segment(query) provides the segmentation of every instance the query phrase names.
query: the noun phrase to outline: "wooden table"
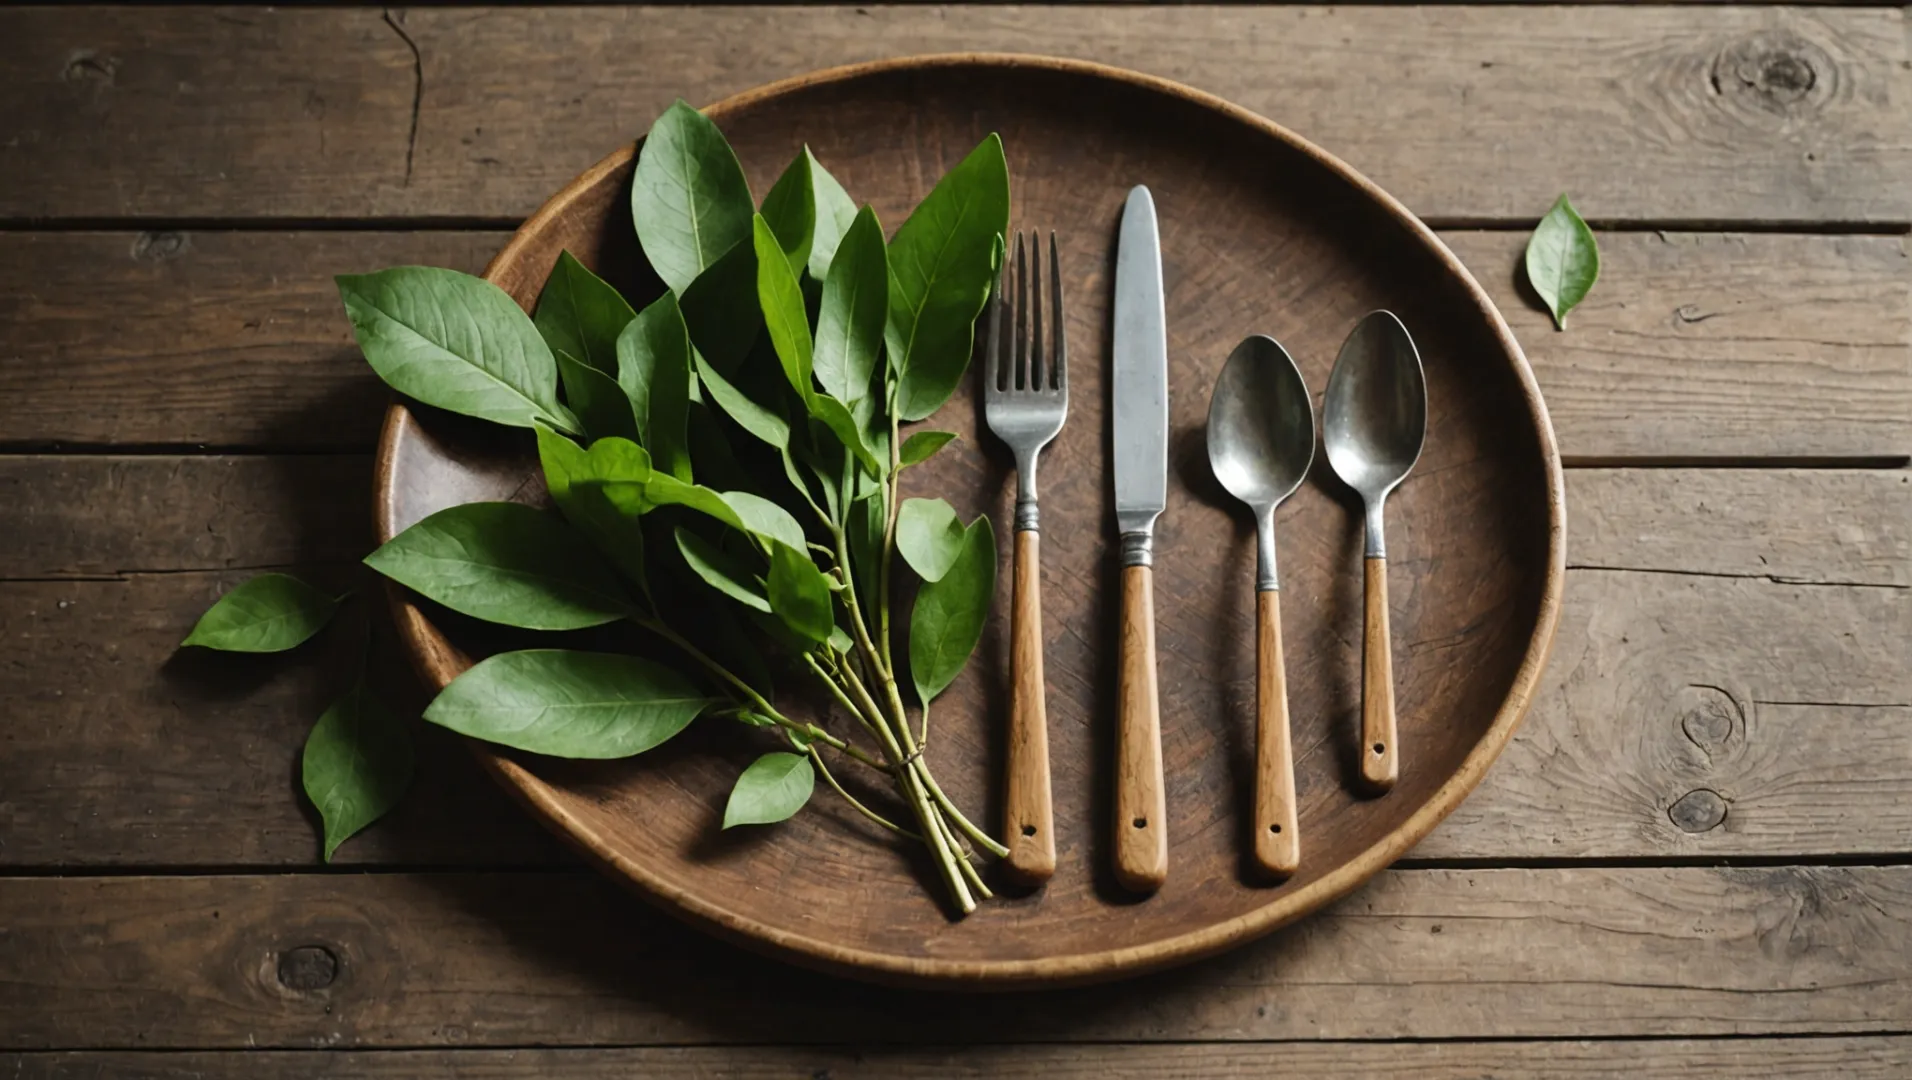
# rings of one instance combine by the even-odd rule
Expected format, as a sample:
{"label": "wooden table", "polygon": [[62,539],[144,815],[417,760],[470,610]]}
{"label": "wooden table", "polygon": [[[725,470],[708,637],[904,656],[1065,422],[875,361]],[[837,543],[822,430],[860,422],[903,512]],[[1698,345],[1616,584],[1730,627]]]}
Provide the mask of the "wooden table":
{"label": "wooden table", "polygon": [[[1149,7],[989,8],[13,8],[0,15],[0,702],[0,1076],[224,1077],[1003,1076],[1509,1075],[1912,1075],[1912,592],[1911,368],[1912,127],[1906,19],[1898,8]],[[323,865],[296,779],[298,746],[352,663],[354,629],[289,657],[186,656],[174,646],[215,595],[265,567],[342,582],[369,545],[369,450],[385,393],[356,356],[329,275],[415,261],[477,270],[525,212],[681,95],[695,102],[839,61],[960,48],[1031,50],[1098,59],[1184,80],[1285,122],[1362,169],[1433,223],[1497,298],[1532,359],[1570,466],[1567,600],[1550,671],[1526,725],[1478,792],[1399,867],[1307,923],[1208,963],[1108,987],[1011,997],[903,994],[816,976],[718,944],[642,906],[579,865],[489,786],[451,738],[422,730],[418,787],[402,810]],[[1591,298],[1557,334],[1514,273],[1527,230],[1564,188],[1599,228],[1606,270]]]}

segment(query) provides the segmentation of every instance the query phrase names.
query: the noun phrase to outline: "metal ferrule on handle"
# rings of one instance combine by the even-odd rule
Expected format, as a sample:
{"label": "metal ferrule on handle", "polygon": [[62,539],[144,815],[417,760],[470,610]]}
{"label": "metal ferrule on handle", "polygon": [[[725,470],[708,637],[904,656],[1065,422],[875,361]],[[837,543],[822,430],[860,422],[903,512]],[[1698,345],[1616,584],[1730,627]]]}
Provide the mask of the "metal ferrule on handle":
{"label": "metal ferrule on handle", "polygon": [[1120,565],[1125,567],[1134,566],[1152,566],[1153,544],[1152,529],[1124,531],[1120,536]]}
{"label": "metal ferrule on handle", "polygon": [[1257,572],[1256,587],[1258,592],[1278,591],[1279,587],[1272,511],[1266,518],[1257,522]]}
{"label": "metal ferrule on handle", "polygon": [[1383,521],[1383,510],[1384,498],[1376,498],[1367,504],[1365,510],[1365,558],[1385,558],[1385,539]]}
{"label": "metal ferrule on handle", "polygon": [[1036,498],[1019,498],[1016,504],[1014,519],[1014,532],[1039,532],[1039,507]]}

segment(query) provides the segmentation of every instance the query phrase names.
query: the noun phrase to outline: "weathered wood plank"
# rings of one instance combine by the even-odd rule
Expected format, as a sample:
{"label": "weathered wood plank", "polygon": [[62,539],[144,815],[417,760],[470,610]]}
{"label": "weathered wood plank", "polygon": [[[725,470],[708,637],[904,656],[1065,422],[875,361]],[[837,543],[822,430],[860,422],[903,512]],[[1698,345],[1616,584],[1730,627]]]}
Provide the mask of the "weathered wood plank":
{"label": "weathered wood plank", "polygon": [[[1484,784],[1415,854],[1441,858],[1812,856],[1905,851],[1912,824],[1912,677],[1903,659],[1912,633],[1912,487],[1903,471],[1576,470],[1568,475],[1574,565],[1553,665],[1528,721]],[[0,533],[19,539],[0,555],[0,577],[36,578],[0,583],[0,638],[13,647],[0,684],[10,714],[0,733],[0,865],[303,865],[313,859],[313,832],[288,777],[307,728],[337,690],[349,658],[323,644],[281,659],[172,654],[202,608],[255,567],[314,559],[350,561],[368,546],[360,524],[370,496],[365,458],[0,457]],[[487,866],[564,858],[439,731],[422,727],[421,788],[398,815],[340,849],[348,863]],[[348,620],[328,641],[350,655],[355,631]]]}
{"label": "weathered wood plank", "polygon": [[16,1080],[88,1080],[107,1075],[126,1080],[237,1080],[265,1076],[288,1080],[515,1080],[561,1076],[570,1080],[703,1080],[720,1076],[734,1080],[880,1080],[901,1076],[929,1080],[981,1080],[1038,1074],[1058,1080],[1172,1080],[1288,1075],[1357,1080],[1385,1080],[1409,1074],[1427,1080],[1476,1080],[1490,1076],[1544,1074],[1582,1080],[1686,1080],[1690,1077],[1745,1074],[1777,1078],[1839,1076],[1857,1080],[1895,1080],[1912,1070],[1912,1037],[1861,1037],[1619,1041],[1590,1040],[1427,1043],[1122,1044],[987,1046],[954,1048],[676,1047],[644,1048],[400,1051],[53,1052],[0,1054],[0,1070]]}
{"label": "weathered wood plank", "polygon": [[1012,995],[920,995],[857,984],[746,956],[648,910],[591,873],[9,879],[0,891],[0,1014],[0,1049],[327,1048],[805,1042],[1141,1041],[1844,1033],[1905,1030],[1912,1012],[1912,867],[1583,869],[1386,872],[1354,896],[1269,939],[1190,968],[1102,988]]}
{"label": "weathered wood plank", "polygon": [[[1524,344],[1548,401],[1563,453],[1579,458],[1893,457],[1912,453],[1912,350],[1907,341],[1912,288],[1902,237],[1607,233],[1603,280],[1562,334],[1514,282],[1523,235],[1460,231],[1443,234],[1493,294]],[[0,233],[0,405],[0,441],[13,443],[156,444],[363,450],[373,441],[385,393],[357,355],[330,276],[411,261],[477,271],[504,240],[500,233]]]}
{"label": "weathered wood plank", "polygon": [[1912,154],[1903,131],[1905,42],[1899,10],[1647,8],[1542,10],[1514,7],[840,7],[584,9],[283,10],[218,8],[6,11],[0,27],[0,217],[520,216],[609,149],[639,132],[676,96],[702,103],[776,78],[837,64],[910,54],[991,49],[1088,58],[1182,80],[1275,118],[1349,160],[1424,216],[1471,219],[1535,219],[1566,184],[1586,211],[1605,220],[1903,221],[1912,216]]}

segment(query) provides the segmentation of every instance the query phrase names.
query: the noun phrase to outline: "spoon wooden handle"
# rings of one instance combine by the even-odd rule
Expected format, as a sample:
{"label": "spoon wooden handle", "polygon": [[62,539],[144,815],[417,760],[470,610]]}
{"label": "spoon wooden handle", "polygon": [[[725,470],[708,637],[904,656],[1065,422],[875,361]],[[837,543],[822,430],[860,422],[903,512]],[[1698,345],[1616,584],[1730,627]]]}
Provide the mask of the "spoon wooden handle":
{"label": "spoon wooden handle", "polygon": [[1294,773],[1277,589],[1268,589],[1257,592],[1257,640],[1258,650],[1257,711],[1256,830],[1255,855],[1262,869],[1277,875],[1291,875],[1298,869],[1300,856]]}
{"label": "spoon wooden handle", "polygon": [[1122,569],[1121,631],[1118,682],[1117,769],[1115,840],[1115,872],[1120,885],[1135,892],[1149,892],[1159,888],[1167,878],[1166,826],[1155,647],[1151,568],[1145,565],[1129,565]]}
{"label": "spoon wooden handle", "polygon": [[1039,559],[1039,532],[1031,529],[1015,532],[1014,580],[1012,604],[1012,693],[1008,732],[1005,825],[1009,835],[1007,864],[1012,875],[1025,884],[1038,884],[1051,878],[1056,867],[1050,769],[1046,729],[1046,711]]}
{"label": "spoon wooden handle", "polygon": [[1361,756],[1363,778],[1372,789],[1383,793],[1391,789],[1398,778],[1399,762],[1394,689],[1392,673],[1386,558],[1372,556],[1365,559],[1365,610],[1363,652],[1363,740]]}

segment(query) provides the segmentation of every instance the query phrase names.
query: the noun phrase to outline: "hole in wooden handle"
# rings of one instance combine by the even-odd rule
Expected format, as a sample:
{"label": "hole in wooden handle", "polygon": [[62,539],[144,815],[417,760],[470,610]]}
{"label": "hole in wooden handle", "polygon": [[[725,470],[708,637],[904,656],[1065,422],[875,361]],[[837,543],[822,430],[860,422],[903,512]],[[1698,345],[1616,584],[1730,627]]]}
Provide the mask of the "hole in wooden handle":
{"label": "hole in wooden handle", "polygon": [[1137,817],[1132,821],[1133,827],[1139,829],[1147,828],[1147,819],[1144,817]]}

